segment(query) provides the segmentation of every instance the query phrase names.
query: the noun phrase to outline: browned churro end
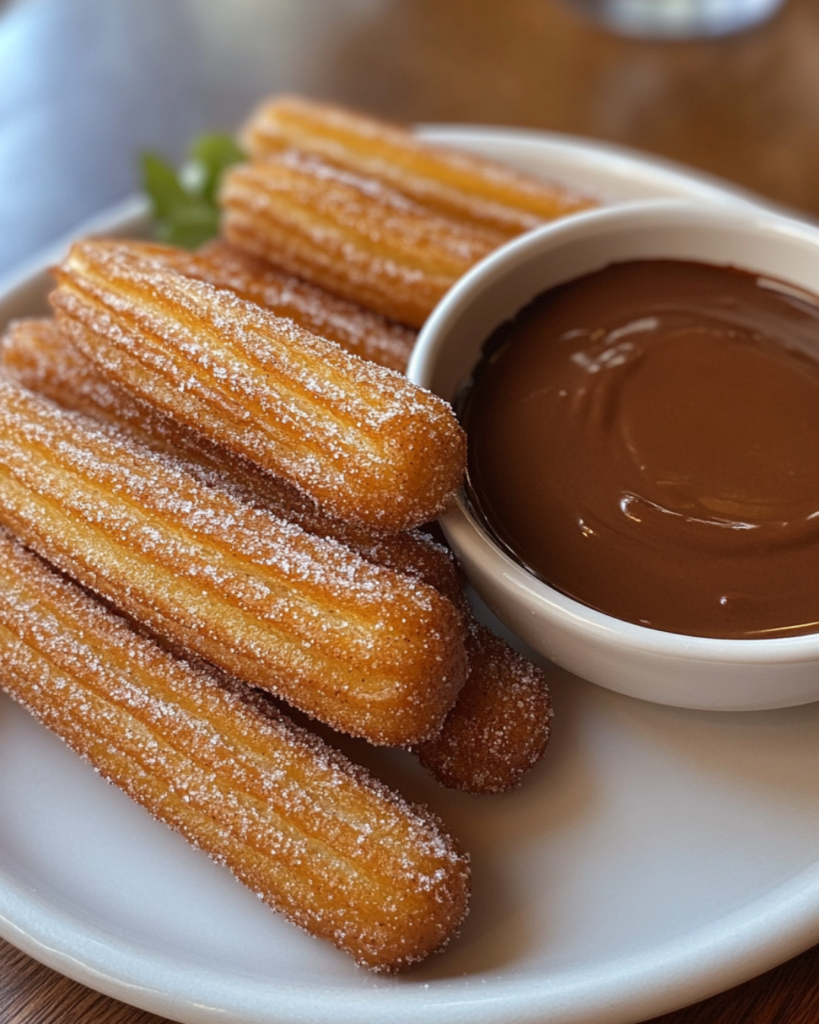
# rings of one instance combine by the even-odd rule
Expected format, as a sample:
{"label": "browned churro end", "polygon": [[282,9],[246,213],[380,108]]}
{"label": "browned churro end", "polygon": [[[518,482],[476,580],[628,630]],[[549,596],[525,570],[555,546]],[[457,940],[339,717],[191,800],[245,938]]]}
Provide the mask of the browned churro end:
{"label": "browned churro end", "polygon": [[107,379],[186,425],[296,485],[334,515],[386,531],[405,529],[436,516],[453,501],[465,468],[465,437],[448,403],[409,382],[404,376],[363,360],[232,293],[168,269],[152,259],[150,245],[97,239],[75,244],[64,264],[57,271],[58,287],[50,296],[60,328]]}
{"label": "browned churro end", "polygon": [[475,793],[496,793],[515,787],[545,753],[551,729],[552,707],[544,672],[483,626],[474,623],[466,638],[469,667],[467,679],[457,701],[438,736],[415,748],[420,761],[438,781],[449,787]]}
{"label": "browned churro end", "polygon": [[243,687],[224,688],[210,675],[168,654],[57,574],[0,529],[0,676],[3,688],[107,778],[155,816],[229,869],[268,904],[310,933],[332,941],[360,963],[376,970],[396,970],[440,948],[456,931],[466,911],[469,892],[469,863],[440,822],[423,809],[412,805],[272,709],[245,697]]}

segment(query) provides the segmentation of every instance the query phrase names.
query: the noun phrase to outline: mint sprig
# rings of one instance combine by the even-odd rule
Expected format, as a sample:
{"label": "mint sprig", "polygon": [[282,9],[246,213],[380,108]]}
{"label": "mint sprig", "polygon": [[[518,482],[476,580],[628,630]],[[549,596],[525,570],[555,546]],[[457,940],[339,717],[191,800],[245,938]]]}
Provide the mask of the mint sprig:
{"label": "mint sprig", "polygon": [[151,202],[154,224],[154,234],[157,239],[186,248],[195,248],[218,234],[219,227],[218,186],[225,168],[246,158],[233,137],[209,132],[196,138],[189,149],[189,159],[181,170],[177,170],[162,157],[154,152],[146,152],[141,155],[140,162],[143,188]]}

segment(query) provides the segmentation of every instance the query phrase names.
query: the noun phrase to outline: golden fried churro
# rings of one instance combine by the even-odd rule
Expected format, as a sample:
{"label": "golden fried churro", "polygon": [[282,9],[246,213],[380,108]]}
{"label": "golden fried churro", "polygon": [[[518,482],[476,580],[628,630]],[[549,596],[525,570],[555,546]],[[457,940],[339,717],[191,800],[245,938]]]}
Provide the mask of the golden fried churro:
{"label": "golden fried churro", "polygon": [[102,378],[91,363],[80,354],[52,320],[28,319],[10,325],[0,343],[0,364],[7,375],[29,389],[41,393],[64,408],[79,411],[130,435],[137,441],[170,458],[203,484],[224,488],[240,500],[265,509],[313,534],[345,543],[369,561],[405,573],[432,585],[457,605],[463,602],[463,577],[450,551],[419,530],[385,534],[331,517],[293,487],[165,415]]}
{"label": "golden fried churro", "polygon": [[475,793],[492,793],[505,791],[519,784],[524,776],[544,755],[551,730],[552,706],[544,673],[484,626],[473,623],[467,633],[466,643],[469,665],[467,680],[440,733],[414,749],[420,761],[437,780],[448,787]]}
{"label": "golden fried churro", "polygon": [[393,970],[418,960],[443,945],[460,924],[468,902],[469,864],[439,822],[424,810],[408,803],[320,741],[238,688],[220,687],[212,677],[162,650],[75,586],[65,581],[0,530],[0,676],[3,688],[107,778],[155,816],[224,865],[264,901],[310,933],[332,941],[360,963],[377,970]]}
{"label": "golden fried churro", "polygon": [[289,148],[316,154],[338,166],[385,181],[407,196],[439,212],[504,232],[510,237],[546,221],[595,205],[592,199],[561,186],[519,173],[509,167],[425,142],[405,129],[338,106],[298,97],[281,96],[264,103],[252,114],[241,135],[244,146],[253,159],[261,159]]}
{"label": "golden fried churro", "polygon": [[336,345],[223,290],[168,269],[152,259],[150,244],[90,239],[76,244],[57,274],[59,285],[51,297],[61,329],[105,377],[185,424],[297,486],[335,516],[386,531],[406,529],[435,517],[453,501],[464,471],[465,437],[448,403],[413,384],[399,374],[353,356]]}
{"label": "golden fried churro", "polygon": [[342,299],[291,275],[282,274],[265,261],[219,238],[208,243],[198,251],[193,268],[181,271],[217,286],[229,288],[240,296],[268,309],[277,315],[290,318],[305,329],[339,344],[349,352],[399,372],[405,372],[417,336],[415,331],[354,303]]}
{"label": "golden fried churro", "polygon": [[[472,792],[497,792],[514,786],[544,752],[551,714],[542,673],[472,620],[464,592],[462,575],[450,551],[423,532],[382,535],[332,519],[288,486],[108,384],[62,335],[54,321],[33,319],[15,322],[5,333],[0,351],[4,371],[24,386],[39,391],[66,408],[79,410],[132,435],[135,439],[174,460],[204,484],[227,489],[242,500],[266,509],[316,535],[341,541],[372,562],[403,572],[434,587],[460,609],[470,668],[458,699],[445,719],[442,733],[417,750],[425,766],[443,785]],[[509,728],[509,715],[514,715],[514,729]]]}
{"label": "golden fried churro", "polygon": [[164,245],[143,246],[142,250],[159,264],[220,288],[227,288],[244,299],[254,302],[279,316],[289,318],[306,330],[340,344],[347,351],[391,369],[404,373],[416,338],[414,331],[297,278],[279,271],[267,262],[221,239],[207,243],[195,253],[176,247]]}
{"label": "golden fried churro", "polygon": [[377,743],[407,745],[436,733],[466,676],[458,611],[432,587],[368,562],[341,544],[314,536],[264,510],[247,507],[225,491],[204,486],[169,461],[73,413],[65,412],[9,381],[0,381],[0,520],[38,553],[147,627],[246,681],[273,691],[312,716]]}
{"label": "golden fried churro", "polygon": [[224,176],[220,197],[224,235],[229,241],[302,278],[392,319],[420,328],[441,297],[462,274],[506,239],[501,233],[438,214],[379,181],[338,168],[313,156],[287,150],[251,164],[235,164]]}

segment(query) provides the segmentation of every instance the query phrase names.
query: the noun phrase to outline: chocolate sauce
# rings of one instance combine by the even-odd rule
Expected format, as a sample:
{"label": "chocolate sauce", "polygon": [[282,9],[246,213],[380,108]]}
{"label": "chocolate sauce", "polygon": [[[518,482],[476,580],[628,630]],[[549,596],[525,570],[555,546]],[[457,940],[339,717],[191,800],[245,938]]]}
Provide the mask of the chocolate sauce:
{"label": "chocolate sauce", "polygon": [[491,336],[461,410],[469,441],[469,497],[479,515],[519,562],[556,588],[599,611],[653,628],[708,637],[751,638],[786,636],[819,631],[819,299],[737,269],[683,261],[657,260],[622,262],[546,292]]}

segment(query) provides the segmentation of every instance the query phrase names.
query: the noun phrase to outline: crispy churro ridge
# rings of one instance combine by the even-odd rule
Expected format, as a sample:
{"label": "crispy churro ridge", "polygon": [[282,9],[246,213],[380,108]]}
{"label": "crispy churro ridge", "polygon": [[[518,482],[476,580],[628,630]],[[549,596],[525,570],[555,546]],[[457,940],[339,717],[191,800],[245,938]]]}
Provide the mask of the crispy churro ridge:
{"label": "crispy churro ridge", "polygon": [[254,684],[273,690],[307,713],[377,743],[408,744],[435,733],[464,680],[465,661],[457,611],[431,587],[368,562],[337,542],[316,537],[266,512],[242,504],[226,492],[204,486],[165,459],[73,413],[65,412],[10,382],[0,380],[0,520],[39,553],[150,628]]}
{"label": "crispy churro ridge", "polygon": [[305,491],[336,516],[387,530],[400,530],[430,520],[451,503],[463,475],[466,442],[449,405],[390,370],[352,356],[339,347],[234,295],[156,264],[141,243],[91,240],[75,244],[57,274],[59,284],[50,297],[61,327],[81,352],[115,383]]}
{"label": "crispy churro ridge", "polygon": [[353,354],[399,372],[405,372],[417,335],[415,331],[353,302],[349,302],[301,279],[278,271],[268,262],[232,245],[223,239],[215,239],[198,249],[193,267],[182,267],[182,272],[236,292],[241,297],[265,307],[278,315],[290,318],[303,328],[337,343]]}
{"label": "crispy churro ridge", "polygon": [[416,339],[416,332],[352,302],[347,301],[305,281],[276,269],[268,262],[217,237],[194,252],[159,243],[149,246],[143,242],[143,251],[159,264],[220,288],[227,288],[242,298],[260,305],[278,316],[289,318],[306,330],[339,344],[349,352],[399,372],[404,372]]}
{"label": "crispy churro ridge", "polygon": [[288,148],[314,153],[342,167],[381,179],[411,198],[427,205],[432,209],[507,233],[509,237],[547,221],[594,205],[594,200],[570,189],[516,171],[505,165],[425,141],[406,129],[332,103],[285,95],[266,100],[252,113],[241,133],[242,144],[253,159],[259,160]]}
{"label": "crispy churro ridge", "polygon": [[315,157],[286,150],[255,163],[234,165],[224,176],[220,197],[223,214],[223,231],[227,240],[298,276],[393,319],[420,328],[436,304],[461,275],[505,240],[502,234],[438,214],[379,181],[337,168]]}
{"label": "crispy churro ridge", "polygon": [[316,503],[290,485],[166,415],[106,380],[63,334],[53,319],[32,318],[11,323],[0,341],[0,363],[5,373],[24,387],[43,395],[62,407],[84,413],[98,421],[122,431],[153,450],[168,457],[203,484],[226,489],[239,500],[264,509],[316,535],[341,542],[370,561],[429,582],[455,603],[461,599],[462,576],[450,552],[419,530],[388,534],[329,516]]}
{"label": "crispy churro ridge", "polygon": [[223,864],[270,905],[309,932],[328,939],[373,969],[397,969],[425,956],[446,942],[465,913],[468,895],[468,863],[450,837],[429,813],[408,803],[318,740],[266,706],[216,684],[212,678],[167,654],[43,564],[0,529],[0,664],[4,689],[143,807]]}

